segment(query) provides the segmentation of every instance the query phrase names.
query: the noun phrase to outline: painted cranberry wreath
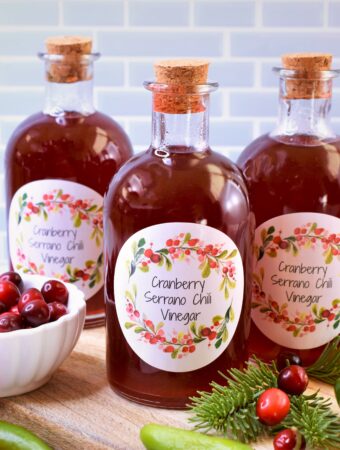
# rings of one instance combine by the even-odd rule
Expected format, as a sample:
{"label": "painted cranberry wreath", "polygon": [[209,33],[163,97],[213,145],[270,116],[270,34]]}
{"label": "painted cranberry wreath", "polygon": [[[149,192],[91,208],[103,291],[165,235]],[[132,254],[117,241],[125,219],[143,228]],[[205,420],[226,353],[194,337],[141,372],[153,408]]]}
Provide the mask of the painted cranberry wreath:
{"label": "painted cranberry wreath", "polygon": [[223,244],[206,244],[197,238],[193,238],[190,233],[181,233],[177,236],[166,240],[165,246],[160,249],[155,250],[152,242],[146,246],[146,241],[143,237],[138,242],[133,244],[133,258],[129,265],[129,280],[133,275],[137,268],[143,272],[148,272],[150,265],[156,264],[160,267],[164,266],[169,272],[176,261],[189,261],[191,257],[197,258],[201,272],[202,278],[208,278],[212,271],[216,271],[221,277],[219,289],[224,291],[225,298],[229,299],[229,290],[236,288],[236,268],[232,259],[236,256],[238,252],[236,248],[230,251],[223,248]]}
{"label": "painted cranberry wreath", "polygon": [[18,198],[19,206],[19,211],[17,215],[18,226],[22,220],[31,221],[32,216],[36,215],[42,217],[46,222],[50,213],[62,213],[64,209],[68,209],[72,219],[74,228],[78,228],[85,222],[92,227],[91,239],[95,239],[96,244],[99,248],[102,244],[103,236],[103,207],[94,203],[92,199],[77,199],[67,193],[64,193],[62,189],[55,189],[50,192],[43,195],[41,200],[37,202],[33,202],[29,200],[27,192]]}
{"label": "painted cranberry wreath", "polygon": [[284,237],[281,230],[277,231],[274,226],[267,227],[261,230],[261,245],[255,247],[255,252],[257,261],[261,260],[266,255],[275,259],[279,252],[283,250],[291,253],[296,256],[302,248],[311,248],[313,249],[321,246],[325,263],[329,264],[333,262],[334,258],[340,258],[340,233],[332,233],[319,226],[315,222],[299,226],[294,229],[291,235]]}
{"label": "painted cranberry wreath", "polygon": [[260,313],[264,315],[267,320],[281,325],[287,332],[291,332],[294,337],[302,337],[309,333],[315,332],[317,327],[320,323],[327,322],[330,326],[333,321],[332,328],[337,329],[340,324],[340,299],[334,299],[330,308],[318,307],[315,303],[312,307],[310,312],[298,312],[291,318],[288,313],[288,303],[281,304],[273,299],[270,295],[266,295],[262,288],[264,277],[264,271],[262,267],[259,274],[253,274],[252,309],[258,308]]}
{"label": "painted cranberry wreath", "polygon": [[210,325],[201,324],[198,326],[195,322],[191,322],[189,327],[184,331],[173,331],[172,334],[167,336],[164,327],[164,322],[160,322],[156,324],[145,316],[141,317],[140,313],[136,307],[137,289],[134,284],[131,290],[125,292],[126,302],[126,312],[130,321],[126,321],[124,325],[126,329],[133,329],[134,332],[140,335],[140,340],[146,344],[155,345],[161,351],[169,354],[174,359],[180,359],[195,351],[197,345],[205,341],[208,341],[208,348],[213,346],[217,349],[228,339],[227,323],[234,321],[234,313],[232,305],[229,306],[224,317],[217,315],[212,318]]}

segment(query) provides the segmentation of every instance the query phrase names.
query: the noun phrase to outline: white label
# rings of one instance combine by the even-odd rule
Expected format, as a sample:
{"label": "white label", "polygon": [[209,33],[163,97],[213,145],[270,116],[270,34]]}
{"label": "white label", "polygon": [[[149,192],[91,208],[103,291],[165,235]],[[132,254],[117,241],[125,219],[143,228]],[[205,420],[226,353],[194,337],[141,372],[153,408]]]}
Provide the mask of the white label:
{"label": "white label", "polygon": [[21,187],[15,194],[11,203],[9,215],[9,235],[10,255],[14,269],[20,272],[44,275],[58,278],[64,281],[76,284],[84,293],[86,299],[91,298],[103,285],[103,222],[102,218],[103,202],[103,197],[93,190],[81,184],[57,179],[50,179],[31,182]]}
{"label": "white label", "polygon": [[242,309],[244,282],[242,261],[238,250],[234,242],[222,232],[207,226],[191,223],[166,223],[148,227],[139,231],[129,238],[121,249],[116,264],[114,286],[117,312],[121,328],[128,343],[138,356],[153,367],[172,372],[184,372],[196,370],[209,364],[224,352],[234,335]]}
{"label": "white label", "polygon": [[330,341],[339,333],[340,325],[340,219],[332,216],[316,213],[293,213],[271,219],[257,228],[255,238],[252,310],[252,318],[259,329],[274,342],[289,348],[300,349],[308,349],[320,346]]}

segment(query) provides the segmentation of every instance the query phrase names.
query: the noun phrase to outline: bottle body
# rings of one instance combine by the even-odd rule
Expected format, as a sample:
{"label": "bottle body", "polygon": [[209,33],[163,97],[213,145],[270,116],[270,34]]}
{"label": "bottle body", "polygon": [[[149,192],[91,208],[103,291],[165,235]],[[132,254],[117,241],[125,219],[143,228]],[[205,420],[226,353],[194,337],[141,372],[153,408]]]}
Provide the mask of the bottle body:
{"label": "bottle body", "polygon": [[[247,250],[251,234],[247,195],[239,172],[225,157],[216,154],[209,149],[203,152],[190,152],[188,148],[181,147],[169,152],[166,158],[160,156],[155,148],[133,158],[120,170],[110,186],[105,206],[106,254],[107,367],[109,381],[112,387],[122,395],[140,403],[171,408],[184,408],[190,396],[198,390],[209,389],[209,384],[219,370],[225,371],[228,367],[241,367],[246,357],[245,343],[249,330],[249,303],[244,292],[237,300],[240,304],[236,307],[238,324],[232,338],[222,353],[196,365],[196,370],[190,370],[190,355],[200,355],[201,348],[216,344],[224,317],[216,315],[214,323],[210,323],[209,311],[213,312],[214,302],[204,311],[182,320],[185,312],[192,311],[191,293],[198,299],[198,290],[183,292],[178,287],[179,283],[195,279],[193,272],[199,264],[202,272],[205,261],[210,262],[209,273],[218,270],[213,259],[214,249],[209,247],[206,238],[202,255],[199,242],[200,232],[207,238],[205,232],[210,226],[211,245],[216,240],[215,231],[219,230],[234,242],[238,250],[244,267],[247,268]],[[147,354],[132,350],[126,334],[137,327],[132,326],[123,333],[120,319],[117,314],[119,298],[115,298],[114,273],[117,269],[117,259],[126,241],[140,230],[146,235],[154,226],[159,228],[161,245],[150,246],[150,239],[139,239],[137,243],[142,246],[143,262],[137,261],[136,270],[146,270],[151,274],[150,283],[143,298],[138,298],[134,310],[141,319],[136,333],[140,332],[152,355],[150,360]],[[149,312],[161,310],[165,333],[158,336],[149,329],[145,309],[145,302],[154,302]],[[183,317],[175,319],[169,325],[166,314],[170,311],[183,311]],[[157,353],[176,361],[172,369],[167,362],[159,362]],[[172,327],[183,330],[183,336],[178,333],[170,339],[169,331]],[[176,295],[183,299],[183,307],[172,303]],[[170,289],[162,282],[175,282]],[[202,323],[207,331],[197,330]],[[206,272],[200,280],[209,279]],[[163,259],[168,268],[163,266],[159,258]],[[131,324],[137,321],[130,315]],[[192,277],[185,271],[192,269]],[[215,249],[215,255],[220,255],[220,251]],[[155,292],[159,294],[157,298],[152,296]]]}
{"label": "bottle body", "polygon": [[56,116],[39,112],[25,120],[14,132],[8,144],[5,159],[7,208],[9,216],[9,234],[11,259],[14,269],[30,273],[41,273],[75,283],[85,292],[87,301],[87,325],[98,325],[104,321],[102,235],[102,199],[106,191],[110,180],[119,167],[132,153],[130,142],[121,127],[110,118],[98,112],[84,115],[80,112],[65,111]]}
{"label": "bottle body", "polygon": [[[255,215],[256,225],[253,265],[252,321],[250,339],[250,352],[266,360],[275,359],[283,350],[299,354],[304,365],[308,365],[317,359],[326,343],[338,334],[339,323],[338,278],[335,273],[339,270],[340,166],[340,142],[328,125],[329,98],[286,99],[281,91],[279,127],[271,134],[262,136],[249,145],[239,157],[238,164],[244,174],[248,188],[251,208]],[[328,80],[314,82],[316,95],[321,87],[329,93],[330,85]],[[288,83],[297,83],[291,73]],[[282,79],[282,86],[286,85],[287,79]],[[309,88],[313,82],[308,81]]]}

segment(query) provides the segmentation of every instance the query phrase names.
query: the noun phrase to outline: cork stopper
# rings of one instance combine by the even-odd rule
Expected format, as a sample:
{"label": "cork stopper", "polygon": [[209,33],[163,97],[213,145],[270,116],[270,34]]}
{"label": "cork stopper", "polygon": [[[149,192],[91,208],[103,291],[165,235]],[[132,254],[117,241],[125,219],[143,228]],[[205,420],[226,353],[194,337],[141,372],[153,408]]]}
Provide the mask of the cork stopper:
{"label": "cork stopper", "polygon": [[154,65],[154,69],[157,82],[168,85],[167,93],[155,93],[154,98],[154,111],[172,114],[181,114],[201,112],[205,110],[201,95],[197,94],[188,94],[188,87],[191,87],[207,83],[209,62],[205,60],[182,59],[180,60],[167,60],[157,61]]}
{"label": "cork stopper", "polygon": [[325,53],[294,53],[282,55],[282,63],[284,68],[297,71],[296,77],[287,79],[286,84],[286,98],[293,99],[326,98],[331,96],[331,92],[329,80],[321,79],[321,72],[331,70],[332,60],[332,55]]}
{"label": "cork stopper", "polygon": [[57,36],[46,39],[45,43],[48,54],[55,55],[61,55],[62,57],[60,61],[51,61],[48,68],[47,76],[49,81],[60,83],[72,83],[85,80],[92,78],[92,73],[89,74],[88,67],[82,60],[82,56],[85,55],[91,54],[92,46],[92,39],[87,37],[73,36]]}

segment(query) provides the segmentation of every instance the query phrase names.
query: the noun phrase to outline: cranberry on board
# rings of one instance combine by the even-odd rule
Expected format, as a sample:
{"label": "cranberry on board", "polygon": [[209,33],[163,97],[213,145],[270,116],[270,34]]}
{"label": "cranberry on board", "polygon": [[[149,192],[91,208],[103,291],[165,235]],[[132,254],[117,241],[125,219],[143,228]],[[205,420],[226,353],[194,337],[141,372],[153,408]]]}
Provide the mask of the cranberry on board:
{"label": "cranberry on board", "polygon": [[21,315],[30,326],[36,327],[48,322],[50,318],[50,311],[46,302],[43,300],[36,299],[28,302],[23,307],[21,311]]}
{"label": "cranberry on board", "polygon": [[0,275],[0,281],[7,280],[5,281],[10,281],[16,285],[19,289],[20,291],[23,287],[23,281],[20,275],[16,272],[12,271],[8,271]]}
{"label": "cranberry on board", "polygon": [[0,333],[14,331],[22,328],[22,319],[20,315],[10,312],[6,312],[0,315]]}
{"label": "cranberry on board", "polygon": [[44,297],[43,296],[39,290],[35,288],[30,288],[22,294],[19,300],[18,305],[18,309],[20,313],[21,313],[25,305],[30,302],[34,300],[39,300],[44,301]]}
{"label": "cranberry on board", "polygon": [[0,309],[9,310],[10,308],[18,303],[20,296],[20,292],[16,285],[10,281],[6,280],[0,280]]}
{"label": "cranberry on board", "polygon": [[66,307],[63,303],[57,302],[51,302],[53,303],[49,303],[48,306],[50,313],[50,322],[58,320],[61,317],[67,314],[67,312],[68,312]]}
{"label": "cranberry on board", "polygon": [[305,440],[301,434],[294,429],[284,429],[277,434],[274,438],[273,442],[274,450],[303,450],[306,448],[306,444]]}
{"label": "cranberry on board", "polygon": [[20,313],[18,309],[18,304],[13,306],[12,306],[9,311],[10,312],[15,314],[20,315]]}
{"label": "cranberry on board", "polygon": [[281,390],[276,388],[269,388],[261,394],[257,401],[256,408],[256,413],[260,421],[265,424],[271,426],[279,424],[287,415],[289,411],[290,407],[290,402],[289,398],[287,394]]}
{"label": "cranberry on board", "polygon": [[303,367],[296,365],[291,365],[281,370],[278,377],[278,387],[285,392],[292,395],[299,395],[303,393],[306,389],[309,381],[308,376],[306,371]]}
{"label": "cranberry on board", "polygon": [[61,282],[57,280],[49,280],[45,282],[41,289],[41,292],[44,298],[47,303],[57,302],[67,304],[69,294],[67,289],[65,285]]}

